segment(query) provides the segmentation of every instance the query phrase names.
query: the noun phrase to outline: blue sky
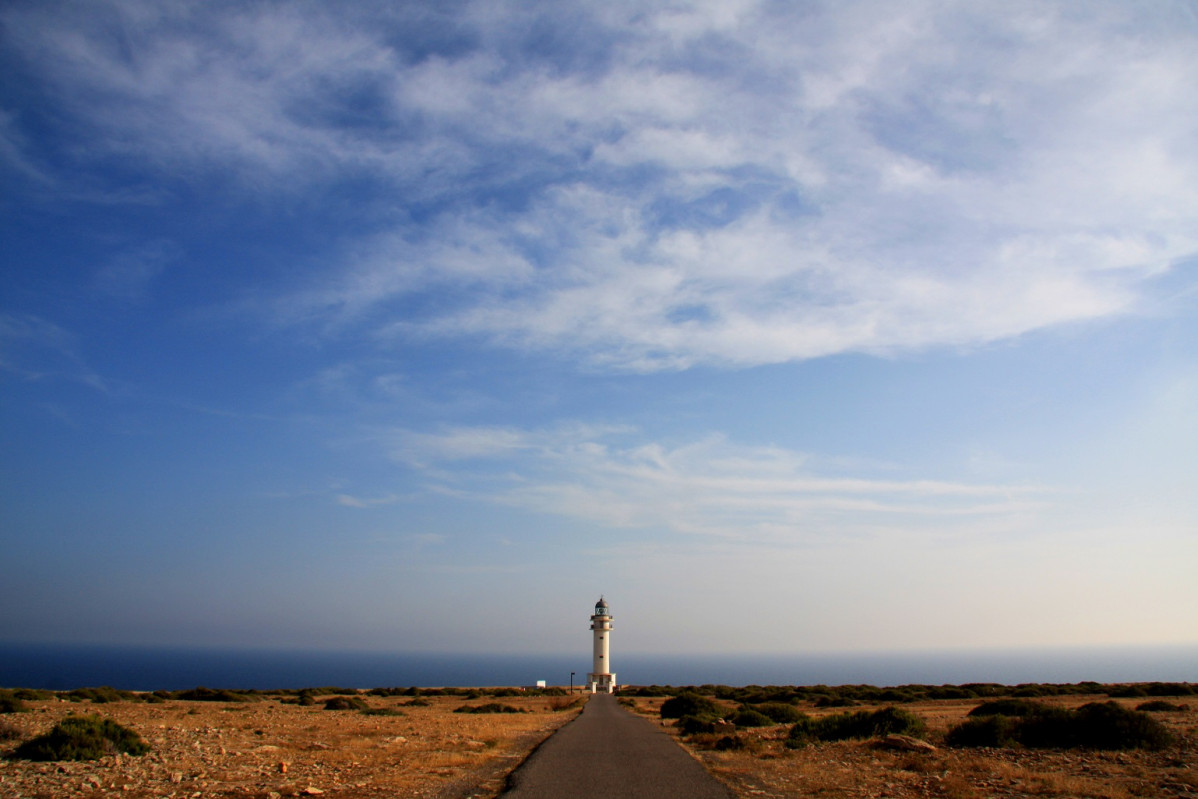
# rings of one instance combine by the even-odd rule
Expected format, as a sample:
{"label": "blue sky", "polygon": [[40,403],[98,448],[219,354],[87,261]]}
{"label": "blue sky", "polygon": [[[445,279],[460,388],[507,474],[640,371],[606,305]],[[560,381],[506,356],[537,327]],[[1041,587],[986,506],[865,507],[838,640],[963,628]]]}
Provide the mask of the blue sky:
{"label": "blue sky", "polygon": [[18,2],[0,8],[0,453],[0,640],[470,652],[588,652],[587,614],[601,592],[612,602],[619,652],[804,652],[1198,643],[1198,134],[1198,14],[1188,2],[309,3]]}

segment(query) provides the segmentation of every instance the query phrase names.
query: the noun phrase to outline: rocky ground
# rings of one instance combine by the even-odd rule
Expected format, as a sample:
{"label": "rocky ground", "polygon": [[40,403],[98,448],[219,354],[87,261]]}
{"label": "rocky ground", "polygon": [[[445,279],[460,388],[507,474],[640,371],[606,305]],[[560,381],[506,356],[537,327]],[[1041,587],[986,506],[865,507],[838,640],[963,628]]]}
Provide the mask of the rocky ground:
{"label": "rocky ground", "polygon": [[[736,751],[715,751],[711,739],[680,739],[706,767],[742,797],[944,797],[948,799],[979,799],[986,797],[1094,797],[1102,799],[1131,799],[1135,797],[1175,797],[1179,799],[1198,799],[1198,697],[1169,700],[1187,710],[1152,714],[1174,733],[1177,744],[1162,752],[1127,751],[1117,752],[996,749],[953,749],[942,746],[943,735],[980,702],[976,700],[942,700],[901,705],[926,720],[933,749],[914,751],[883,748],[877,740],[822,743],[795,750],[784,748],[787,726],[737,731],[746,748]],[[1092,701],[1108,701],[1107,696],[1080,696],[1042,700],[1070,708]],[[637,699],[638,710],[653,718],[662,700]],[[805,706],[800,709],[815,717],[846,711]],[[1145,700],[1116,700],[1132,708]],[[883,705],[861,705],[850,710],[872,710]]]}
{"label": "rocky ground", "polygon": [[[108,756],[93,762],[40,763],[0,758],[0,797],[48,799],[118,795],[132,799],[144,797],[245,797],[324,796],[346,799],[361,797],[447,797],[492,796],[502,787],[504,778],[539,742],[576,715],[581,706],[565,697],[515,697],[495,698],[429,697],[429,706],[412,706],[406,697],[363,697],[373,709],[397,715],[367,715],[357,711],[325,711],[322,698],[311,707],[283,703],[280,697],[248,702],[198,702],[194,701],[77,703],[58,700],[25,702],[30,711],[0,715],[11,739],[0,745],[5,750],[46,731],[68,714],[99,714],[137,731],[152,749],[145,756]],[[529,712],[494,714],[455,714],[456,707],[497,702]]]}
{"label": "rocky ground", "polygon": [[[44,763],[0,759],[0,797],[98,797],[243,797],[324,796],[348,799],[363,797],[491,797],[502,789],[506,775],[542,740],[576,715],[581,706],[564,697],[427,697],[428,706],[410,705],[411,698],[364,696],[377,715],[323,709],[323,697],[310,707],[287,703],[277,696],[250,702],[169,701],[156,704],[126,701],[97,704],[50,700],[26,702],[29,712],[0,715],[0,727],[7,727],[11,739],[0,744],[2,751],[45,731],[68,714],[101,714],[135,730],[151,745],[151,752],[140,757],[110,756],[94,762]],[[742,797],[944,797],[948,799],[995,797],[1092,797],[1107,799],[1150,797],[1198,798],[1198,696],[1171,700],[1187,709],[1153,714],[1173,732],[1178,742],[1164,752],[1116,752],[946,748],[942,735],[980,702],[976,700],[942,700],[902,705],[925,720],[932,748],[913,750],[882,748],[877,740],[824,743],[793,750],[784,747],[788,725],[736,731],[745,748],[734,751],[716,751],[711,738],[679,739],[707,768]],[[452,712],[458,707],[498,702],[530,712],[477,715]],[[638,698],[634,707],[657,725],[661,699]],[[1104,696],[1074,696],[1042,700],[1071,707],[1108,698]],[[815,717],[845,711],[799,706]],[[1132,707],[1144,700],[1117,700]],[[852,710],[881,707],[861,704]]]}

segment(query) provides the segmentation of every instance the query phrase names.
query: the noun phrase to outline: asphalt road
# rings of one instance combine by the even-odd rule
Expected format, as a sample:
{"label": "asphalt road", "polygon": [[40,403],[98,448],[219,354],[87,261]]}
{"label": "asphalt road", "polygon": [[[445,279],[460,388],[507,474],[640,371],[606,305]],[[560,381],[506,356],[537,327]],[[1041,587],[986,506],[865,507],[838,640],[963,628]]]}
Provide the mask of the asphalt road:
{"label": "asphalt road", "polygon": [[652,797],[656,799],[731,799],[732,793],[712,777],[661,728],[621,707],[613,695],[597,694],[590,699],[581,715],[546,740],[509,778],[509,788],[502,796],[517,799],[618,799],[622,797]]}

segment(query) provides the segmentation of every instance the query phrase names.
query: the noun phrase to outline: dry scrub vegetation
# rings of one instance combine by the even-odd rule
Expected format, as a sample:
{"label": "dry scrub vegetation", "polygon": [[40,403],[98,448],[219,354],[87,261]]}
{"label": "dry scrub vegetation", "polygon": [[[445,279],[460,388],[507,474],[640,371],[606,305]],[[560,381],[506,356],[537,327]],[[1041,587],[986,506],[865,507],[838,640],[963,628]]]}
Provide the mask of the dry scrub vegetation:
{"label": "dry scrub vegetation", "polygon": [[[1058,687],[1055,694],[975,685],[977,696],[961,696],[965,689],[767,689],[706,686],[698,690],[725,721],[692,724],[693,734],[684,734],[679,720],[661,718],[662,705],[680,690],[655,688],[624,692],[619,701],[669,731],[740,797],[943,797],[953,799],[996,797],[1135,799],[1142,797],[1198,798],[1198,693],[1143,695],[1138,688],[1117,691],[1090,684]],[[108,754],[95,761],[41,762],[10,758],[0,760],[0,796],[51,799],[59,797],[255,797],[312,796],[493,797],[503,788],[505,776],[542,740],[577,714],[586,698],[501,691],[412,696],[334,691],[249,695],[203,690],[153,697],[90,688],[63,696],[18,697],[0,690],[0,750],[10,753],[70,717],[100,716],[128,728],[150,746],[143,756]],[[1128,709],[1152,705],[1151,718],[1165,727],[1172,741],[1159,750],[960,748],[945,745],[946,736],[983,703],[1011,695],[1065,711],[1111,700]],[[931,745],[923,749],[912,739],[891,741],[913,749],[885,748],[878,737],[825,742],[818,736],[847,726],[819,721],[852,714],[896,722]],[[792,736],[796,726],[814,735]]]}
{"label": "dry scrub vegetation", "polygon": [[21,700],[20,711],[0,714],[0,749],[9,752],[70,716],[100,715],[136,732],[151,747],[145,755],[110,754],[93,761],[43,762],[0,758],[0,796],[51,799],[119,794],[123,797],[240,797],[327,796],[348,799],[379,796],[428,797],[492,796],[501,789],[507,773],[539,742],[578,713],[583,697],[503,696],[502,704],[521,712],[473,713],[454,711],[493,703],[492,697],[434,696],[358,696],[367,709],[324,709],[329,696],[311,696],[301,705],[294,696],[266,695],[235,701],[194,701],[171,699],[150,703],[119,697],[100,702],[51,699]]}
{"label": "dry scrub vegetation", "polygon": [[[886,748],[878,738],[813,743],[795,748],[787,747],[790,723],[685,735],[674,720],[658,720],[664,697],[621,698],[624,703],[669,729],[713,773],[742,797],[944,797],[948,799],[980,799],[984,797],[1094,797],[1102,799],[1136,799],[1143,797],[1198,798],[1198,696],[1170,698],[1171,709],[1151,713],[1172,734],[1172,743],[1159,751],[1126,750],[995,748],[951,748],[944,744],[946,734],[984,701],[980,699],[940,699],[904,702],[901,709],[921,719],[927,727],[922,737],[934,747],[921,752]],[[1042,697],[1035,700],[1059,708],[1076,709],[1088,703],[1114,701],[1130,709],[1143,704],[1144,698],[1111,698],[1105,694]],[[816,720],[851,711],[876,711],[892,705],[888,702],[862,702],[849,707],[819,707],[814,701],[795,701],[795,707]],[[729,716],[736,716],[737,703],[724,701]]]}

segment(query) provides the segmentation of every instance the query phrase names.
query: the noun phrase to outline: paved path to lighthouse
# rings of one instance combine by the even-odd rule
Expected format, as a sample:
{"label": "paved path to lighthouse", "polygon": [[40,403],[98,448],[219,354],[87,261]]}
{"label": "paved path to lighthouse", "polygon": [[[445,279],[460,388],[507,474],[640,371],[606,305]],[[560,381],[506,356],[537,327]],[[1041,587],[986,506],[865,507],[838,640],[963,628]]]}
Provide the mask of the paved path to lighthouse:
{"label": "paved path to lighthouse", "polygon": [[732,795],[728,789],[712,777],[663,730],[620,706],[612,694],[593,695],[580,716],[550,737],[509,778],[509,790],[502,795],[514,799],[619,799],[623,797],[653,797],[657,799],[730,799]]}

